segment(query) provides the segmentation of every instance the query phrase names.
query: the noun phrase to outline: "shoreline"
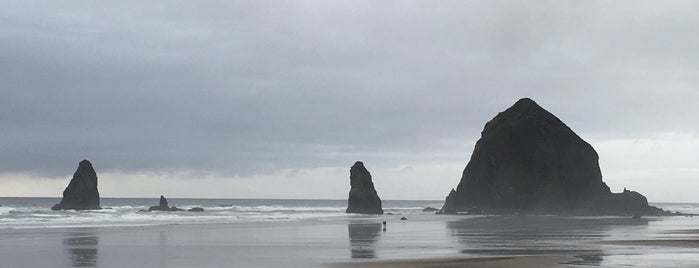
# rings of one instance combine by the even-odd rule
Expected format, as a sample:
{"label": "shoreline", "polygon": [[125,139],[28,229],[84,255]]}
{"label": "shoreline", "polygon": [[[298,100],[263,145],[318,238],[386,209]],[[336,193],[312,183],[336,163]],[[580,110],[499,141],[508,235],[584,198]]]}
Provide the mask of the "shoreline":
{"label": "shoreline", "polygon": [[[650,267],[695,267],[699,259],[699,231],[696,227],[699,222],[697,217],[646,217],[639,220],[628,217],[585,217],[513,215],[499,216],[473,215],[438,215],[411,210],[417,214],[395,215],[364,215],[343,213],[339,216],[279,220],[211,222],[204,217],[201,222],[173,222],[168,217],[177,217],[176,213],[151,213],[142,215],[163,216],[163,220],[153,224],[117,224],[111,225],[68,223],[61,227],[45,228],[0,229],[0,267],[73,267],[77,266],[112,267],[217,267],[234,265],[242,267],[389,267],[455,267],[525,267]],[[263,207],[273,215],[286,212],[273,212],[283,208]],[[42,252],[41,257],[36,257],[36,252]],[[382,222],[387,222],[385,231]]]}
{"label": "shoreline", "polygon": [[332,268],[351,268],[355,267],[360,268],[364,267],[391,268],[409,267],[414,268],[433,268],[437,267],[442,268],[497,268],[516,267],[520,268],[559,267],[563,267],[570,262],[581,260],[581,258],[569,256],[555,255],[512,255],[508,256],[482,257],[441,257],[413,259],[399,259],[353,262],[331,263],[325,265],[325,267]]}

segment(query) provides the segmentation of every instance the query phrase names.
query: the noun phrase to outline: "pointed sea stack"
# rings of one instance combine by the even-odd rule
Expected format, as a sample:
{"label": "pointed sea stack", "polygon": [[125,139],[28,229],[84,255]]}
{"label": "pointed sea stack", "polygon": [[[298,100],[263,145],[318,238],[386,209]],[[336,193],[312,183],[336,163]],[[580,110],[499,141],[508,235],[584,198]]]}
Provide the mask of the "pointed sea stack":
{"label": "pointed sea stack", "polygon": [[627,191],[617,194],[611,193],[609,187],[603,182],[596,151],[555,116],[541,107],[531,99],[525,98],[519,100],[511,107],[498,115],[486,124],[476,145],[457,188],[450,192],[440,213],[469,213],[480,214],[529,213],[584,215],[655,215],[668,213],[648,205],[646,198],[637,192]]}
{"label": "pointed sea stack", "polygon": [[373,184],[371,175],[367,169],[366,169],[361,161],[357,161],[350,169],[350,179],[351,189],[349,193],[348,206],[345,213],[376,214],[383,214],[383,211],[380,198],[378,196]]}
{"label": "pointed sea stack", "polygon": [[101,209],[100,204],[100,199],[97,184],[97,175],[91,164],[88,160],[84,160],[79,163],[79,166],[69,184],[63,192],[63,197],[60,203],[55,205],[50,209],[55,210],[64,210],[68,209],[81,210],[86,210]]}

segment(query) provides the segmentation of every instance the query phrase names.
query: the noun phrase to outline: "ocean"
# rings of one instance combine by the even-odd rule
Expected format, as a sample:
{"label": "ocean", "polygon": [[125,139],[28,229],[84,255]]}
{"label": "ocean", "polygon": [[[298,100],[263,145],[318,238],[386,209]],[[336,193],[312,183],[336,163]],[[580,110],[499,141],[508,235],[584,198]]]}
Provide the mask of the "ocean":
{"label": "ocean", "polygon": [[[72,210],[52,211],[50,207],[59,202],[61,198],[12,198],[0,198],[0,228],[53,228],[76,227],[126,226],[181,224],[233,223],[244,222],[289,221],[308,219],[329,219],[345,217],[346,200],[257,199],[198,199],[168,198],[169,205],[184,209],[196,207],[204,208],[204,212],[162,212],[158,211],[144,212],[138,211],[158,204],[159,198],[101,198],[102,210],[76,211]],[[431,214],[435,212],[422,212],[425,207],[441,208],[442,201],[410,201],[384,200],[382,204],[385,212],[400,215]]]}
{"label": "ocean", "polygon": [[[57,198],[0,198],[0,267],[289,267],[626,267],[699,267],[699,217],[682,216],[633,218],[629,217],[573,217],[513,215],[501,216],[439,215],[422,211],[426,206],[440,208],[442,201],[383,201],[384,215],[345,214],[346,200],[200,199],[168,199],[169,205],[184,209],[201,206],[205,212],[138,212],[158,203],[158,198],[101,198],[102,210],[82,211],[51,211],[50,207],[61,200]],[[654,203],[663,209],[688,213],[699,213],[699,203]]]}

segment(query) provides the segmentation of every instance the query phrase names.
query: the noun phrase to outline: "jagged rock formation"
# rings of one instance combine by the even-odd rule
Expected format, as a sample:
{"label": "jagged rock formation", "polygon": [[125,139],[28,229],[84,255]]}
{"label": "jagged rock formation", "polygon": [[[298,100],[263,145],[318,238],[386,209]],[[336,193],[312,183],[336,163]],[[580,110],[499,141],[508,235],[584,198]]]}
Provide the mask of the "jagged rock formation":
{"label": "jagged rock formation", "polygon": [[349,193],[348,204],[346,211],[348,213],[373,214],[383,214],[383,211],[380,198],[378,196],[373,184],[371,175],[367,169],[366,169],[361,161],[357,161],[350,169],[350,181],[351,189]]}
{"label": "jagged rock formation", "polygon": [[80,162],[80,163],[69,184],[65,189],[63,193],[63,197],[60,203],[52,206],[51,210],[65,210],[69,209],[80,210],[84,210],[101,209],[100,204],[100,199],[97,184],[97,175],[91,164],[87,159]]}
{"label": "jagged rock formation", "polygon": [[175,207],[176,206],[170,207],[168,206],[168,202],[166,198],[165,197],[161,195],[160,197],[159,204],[158,206],[153,206],[149,207],[148,211],[181,211],[183,210]]}
{"label": "jagged rock formation", "polygon": [[456,189],[450,192],[440,213],[455,213],[460,212],[497,214],[519,212],[566,214],[589,214],[604,215],[627,214],[658,214],[666,212],[648,205],[646,198],[637,192],[627,191],[617,194],[611,193],[609,187],[603,182],[596,151],[555,116],[544,109],[530,99],[525,98],[518,101],[511,107],[498,115],[486,124],[476,145],[470,160],[463,172],[461,180]]}

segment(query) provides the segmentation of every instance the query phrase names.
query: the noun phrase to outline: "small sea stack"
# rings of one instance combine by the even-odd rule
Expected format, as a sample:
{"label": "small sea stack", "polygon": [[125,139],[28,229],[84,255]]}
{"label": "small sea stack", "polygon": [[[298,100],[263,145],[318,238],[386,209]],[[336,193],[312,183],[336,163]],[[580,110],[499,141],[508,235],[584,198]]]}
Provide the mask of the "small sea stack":
{"label": "small sea stack", "polygon": [[160,196],[159,205],[155,206],[152,206],[148,208],[148,211],[182,211],[182,209],[180,209],[174,206],[170,207],[169,207],[167,199],[163,196],[162,195]]}
{"label": "small sea stack", "polygon": [[470,160],[464,170],[457,188],[450,192],[440,213],[506,214],[511,213],[594,215],[659,215],[668,213],[649,205],[645,197],[639,193],[626,190],[622,193],[612,193],[607,185],[603,182],[597,153],[590,144],[586,142],[555,116],[528,98],[518,100],[514,105],[498,115],[486,124],[476,144]]}
{"label": "small sea stack", "polygon": [[60,203],[51,207],[52,210],[66,210],[70,209],[77,210],[90,210],[101,209],[100,204],[100,199],[98,189],[97,175],[91,163],[87,160],[82,160],[68,185],[63,192],[63,197]]}
{"label": "small sea stack", "polygon": [[350,169],[350,182],[351,188],[349,193],[348,206],[345,213],[374,214],[383,214],[383,211],[381,201],[375,189],[370,172],[366,169],[361,161],[357,161]]}

